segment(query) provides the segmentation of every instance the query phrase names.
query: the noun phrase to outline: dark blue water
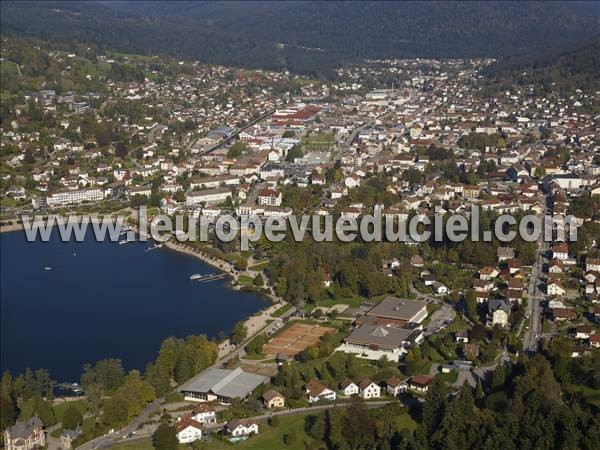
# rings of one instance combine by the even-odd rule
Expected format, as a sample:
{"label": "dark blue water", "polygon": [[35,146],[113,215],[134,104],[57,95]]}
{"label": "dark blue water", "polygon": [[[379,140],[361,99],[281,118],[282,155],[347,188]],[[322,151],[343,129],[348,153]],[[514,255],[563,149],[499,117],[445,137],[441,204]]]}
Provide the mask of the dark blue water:
{"label": "dark blue water", "polygon": [[[266,306],[269,301],[254,294],[237,292],[228,289],[226,280],[202,283],[189,280],[190,275],[196,273],[214,273],[215,269],[190,256],[163,249],[143,252],[150,244],[138,242],[122,245],[112,242],[97,243],[89,232],[84,242],[61,242],[55,229],[49,242],[27,242],[23,232],[0,233],[1,273],[1,370],[10,370],[13,375],[20,373],[27,367],[48,369],[53,379],[60,381],[78,381],[83,364],[109,357],[119,357],[127,369],[143,369],[147,362],[155,358],[162,340],[169,336],[184,337],[189,334],[204,334],[216,338],[221,330],[228,334],[236,323]],[[43,270],[48,265],[53,270]]]}

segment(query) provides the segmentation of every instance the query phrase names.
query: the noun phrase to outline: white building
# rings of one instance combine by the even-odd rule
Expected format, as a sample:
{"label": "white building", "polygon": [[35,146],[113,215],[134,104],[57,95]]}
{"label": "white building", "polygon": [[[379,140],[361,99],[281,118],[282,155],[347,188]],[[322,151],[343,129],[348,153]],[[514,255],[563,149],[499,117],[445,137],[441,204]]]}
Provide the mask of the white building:
{"label": "white building", "polygon": [[240,420],[235,420],[229,421],[226,425],[226,429],[229,434],[235,437],[245,437],[253,434],[257,434],[259,430],[257,422],[253,421],[250,419],[244,419]]}
{"label": "white building", "polygon": [[381,395],[381,390],[380,386],[375,383],[368,378],[364,380],[359,384],[360,390],[360,397],[364,399],[379,398]]}
{"label": "white building", "polygon": [[322,384],[316,380],[312,380],[306,385],[305,390],[309,403],[313,403],[324,400],[328,400],[332,401],[336,399],[336,393]]}
{"label": "white building", "polygon": [[359,388],[357,384],[356,384],[352,381],[348,379],[341,383],[340,387],[340,391],[346,396],[357,395],[359,392]]}
{"label": "white building", "polygon": [[175,423],[175,429],[178,440],[180,444],[184,444],[193,442],[202,438],[202,424],[190,418],[183,418]]}
{"label": "white building", "polygon": [[100,201],[107,197],[107,191],[99,188],[93,188],[89,189],[69,190],[54,192],[46,198],[47,205],[52,208],[53,207],[81,203],[87,201],[91,202]]}
{"label": "white building", "polygon": [[192,414],[193,414],[191,418],[199,423],[204,424],[216,423],[217,419],[216,410],[211,404],[204,403],[195,407]]}
{"label": "white building", "polygon": [[232,197],[232,191],[227,188],[219,188],[215,189],[212,189],[200,191],[190,192],[186,195],[186,206],[193,206],[202,203],[218,203],[224,201],[228,198]]}
{"label": "white building", "polygon": [[262,206],[280,206],[282,202],[282,193],[273,189],[265,188],[260,191],[258,197],[258,204]]}

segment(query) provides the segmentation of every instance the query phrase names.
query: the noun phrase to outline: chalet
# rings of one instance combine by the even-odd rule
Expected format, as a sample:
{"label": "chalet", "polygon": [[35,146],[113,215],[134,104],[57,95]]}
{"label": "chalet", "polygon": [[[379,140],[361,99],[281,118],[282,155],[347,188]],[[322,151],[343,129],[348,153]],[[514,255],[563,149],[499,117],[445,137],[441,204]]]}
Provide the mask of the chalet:
{"label": "chalet", "polygon": [[331,274],[327,273],[326,272],[323,276],[323,287],[324,287],[328,288],[332,286],[333,282],[333,280]]}
{"label": "chalet", "polygon": [[522,271],[522,265],[520,260],[518,259],[511,259],[507,261],[507,264],[509,271],[510,274],[513,275],[518,272]]}
{"label": "chalet", "polygon": [[203,403],[194,407],[191,414],[191,418],[198,422],[202,424],[209,424],[216,423],[217,419],[215,407],[209,403]]}
{"label": "chalet", "polygon": [[284,408],[285,404],[285,399],[283,395],[276,391],[272,389],[267,391],[262,395],[263,405],[268,409]]}
{"label": "chalet", "polygon": [[584,355],[586,351],[585,352],[585,347],[582,345],[577,345],[573,347],[571,351],[571,357],[573,358],[577,358]]}
{"label": "chalet", "polygon": [[479,277],[480,279],[485,281],[489,281],[495,278],[499,275],[499,271],[496,269],[492,267],[486,266],[479,270]]}
{"label": "chalet", "polygon": [[507,260],[513,259],[515,255],[515,249],[510,247],[499,247],[497,250],[497,259],[499,262]]}
{"label": "chalet", "polygon": [[595,334],[595,331],[591,326],[587,325],[580,325],[575,328],[574,333],[574,337],[577,339],[585,339],[585,340],[589,339],[591,335]]}
{"label": "chalet", "polygon": [[455,341],[458,342],[467,343],[469,342],[468,335],[468,330],[464,329],[462,330],[460,330],[455,333]]}
{"label": "chalet", "polygon": [[185,444],[193,442],[202,438],[202,433],[203,431],[202,424],[190,418],[185,417],[177,421],[174,426],[177,438],[180,444]]}
{"label": "chalet", "polygon": [[391,395],[396,396],[401,393],[405,392],[407,387],[406,384],[396,377],[392,377],[386,380],[386,386],[387,392]]}
{"label": "chalet", "polygon": [[438,281],[437,281],[433,283],[432,288],[432,289],[436,295],[445,295],[449,293],[450,291],[447,286],[446,286],[442,283]]}
{"label": "chalet", "polygon": [[428,391],[429,387],[433,380],[433,378],[429,376],[423,375],[416,375],[409,380],[408,385],[410,389],[420,393],[424,393]]}
{"label": "chalet", "polygon": [[600,348],[600,334],[594,334],[589,337],[589,343],[590,347],[595,348]]}
{"label": "chalet", "polygon": [[549,262],[548,271],[550,273],[554,273],[559,274],[563,272],[563,268],[564,266],[562,260],[558,259],[552,259],[550,263]]}
{"label": "chalet", "polygon": [[566,291],[559,280],[554,280],[550,282],[549,282],[547,286],[547,294],[550,295],[558,295],[560,296],[565,295]]}
{"label": "chalet", "polygon": [[251,419],[241,419],[239,420],[232,420],[228,422],[225,427],[228,434],[235,437],[246,437],[250,436],[259,432],[258,423]]}
{"label": "chalet", "polygon": [[489,292],[493,289],[494,285],[493,281],[480,279],[476,279],[474,280],[473,281],[473,287],[476,292]]}
{"label": "chalet", "polygon": [[434,275],[429,273],[425,275],[422,275],[421,278],[423,282],[424,282],[425,286],[433,286],[436,281],[437,283],[437,277]]}
{"label": "chalet", "polygon": [[575,316],[575,314],[574,310],[566,308],[555,308],[551,310],[552,312],[552,317],[555,322],[560,322],[570,320]]}
{"label": "chalet", "polygon": [[360,390],[359,396],[364,399],[379,398],[381,394],[381,389],[379,385],[367,378],[360,382],[359,386]]}
{"label": "chalet", "polygon": [[477,303],[487,303],[489,300],[489,293],[485,292],[475,291],[474,294]]}
{"label": "chalet", "polygon": [[66,429],[62,429],[60,436],[60,444],[63,449],[67,450],[73,448],[73,441],[83,434],[83,432],[79,426],[78,426],[76,430]]}
{"label": "chalet", "polygon": [[512,303],[516,302],[521,303],[523,295],[523,291],[519,289],[508,289],[506,292],[506,298]]}
{"label": "chalet", "polygon": [[423,267],[424,263],[423,258],[419,255],[413,255],[410,260],[410,264],[414,267]]}
{"label": "chalet", "polygon": [[265,188],[259,192],[258,199],[258,204],[261,205],[277,206],[281,206],[282,200],[282,194],[278,191],[273,189]]}
{"label": "chalet", "polygon": [[552,253],[552,258],[555,259],[553,258],[565,261],[569,257],[568,246],[566,243],[559,243],[554,245],[553,244]]}
{"label": "chalet", "polygon": [[309,403],[315,403],[319,401],[326,400],[336,400],[336,393],[318,381],[316,380],[312,380],[305,386],[305,390]]}
{"label": "chalet", "polygon": [[353,380],[347,379],[345,381],[340,384],[340,391],[346,396],[357,395],[359,392],[359,386],[352,381]]}
{"label": "chalet", "polygon": [[600,258],[587,258],[586,261],[586,272],[592,271],[595,272],[599,272],[600,274]]}

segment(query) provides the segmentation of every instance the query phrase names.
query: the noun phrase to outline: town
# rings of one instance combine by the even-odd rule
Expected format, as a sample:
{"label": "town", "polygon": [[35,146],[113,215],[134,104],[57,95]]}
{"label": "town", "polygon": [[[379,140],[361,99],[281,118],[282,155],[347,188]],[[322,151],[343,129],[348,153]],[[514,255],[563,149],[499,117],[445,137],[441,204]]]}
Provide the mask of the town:
{"label": "town", "polygon": [[[224,215],[290,218],[303,213],[358,218],[379,208],[385,216],[404,221],[415,215],[432,216],[436,211],[467,216],[474,205],[482,210],[482,232],[492,228],[498,214],[575,217],[578,240],[570,242],[559,220],[551,239],[477,242],[374,243],[256,242],[245,252],[237,242],[224,243],[212,234],[209,242],[167,243],[170,247],[196,256],[231,275],[233,288],[258,291],[272,299],[273,305],[238,325],[231,336],[219,342],[165,343],[157,360],[145,371],[119,375],[112,385],[96,371],[94,381],[83,385],[87,397],[61,403],[62,425],[45,422],[38,404],[5,429],[5,448],[129,448],[136,443],[173,439],[196,448],[218,448],[222,441],[276,448],[321,448],[323,421],[343,406],[397,419],[390,427],[415,429],[414,408],[425,408],[430,390],[460,396],[469,387],[478,402],[492,401],[506,382],[508,367],[542,354],[560,368],[553,370],[563,389],[600,408],[597,374],[600,349],[600,159],[598,91],[579,89],[567,93],[525,84],[492,87],[484,74],[493,59],[381,59],[340,67],[332,81],[287,72],[234,68],[155,56],[101,53],[82,46],[79,52],[26,45],[18,40],[2,38],[3,88],[15,93],[2,103],[1,170],[1,228],[20,229],[22,215],[126,214],[135,228],[134,211],[146,205],[151,214],[202,216],[213,222]],[[27,51],[31,62],[60,77],[58,83],[33,76],[40,67],[28,68]],[[161,358],[171,344],[181,356],[167,365]],[[92,402],[97,388],[116,401]],[[189,368],[184,356],[195,352],[206,350]],[[137,403],[122,400],[128,391],[137,390]],[[19,73],[27,82],[12,85]]]}

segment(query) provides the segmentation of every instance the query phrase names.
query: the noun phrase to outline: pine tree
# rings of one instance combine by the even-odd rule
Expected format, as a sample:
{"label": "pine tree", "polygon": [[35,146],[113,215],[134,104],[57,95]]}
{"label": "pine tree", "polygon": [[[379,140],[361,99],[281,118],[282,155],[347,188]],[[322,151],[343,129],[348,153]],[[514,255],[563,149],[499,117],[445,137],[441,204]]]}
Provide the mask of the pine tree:
{"label": "pine tree", "polygon": [[435,378],[429,388],[427,393],[425,402],[422,408],[422,414],[423,424],[428,435],[431,436],[439,426],[444,416],[447,403],[447,388],[443,381],[438,378]]}
{"label": "pine tree", "polygon": [[178,441],[176,433],[174,428],[166,423],[161,423],[155,432],[152,439],[154,448],[158,450],[172,450],[178,448]]}

